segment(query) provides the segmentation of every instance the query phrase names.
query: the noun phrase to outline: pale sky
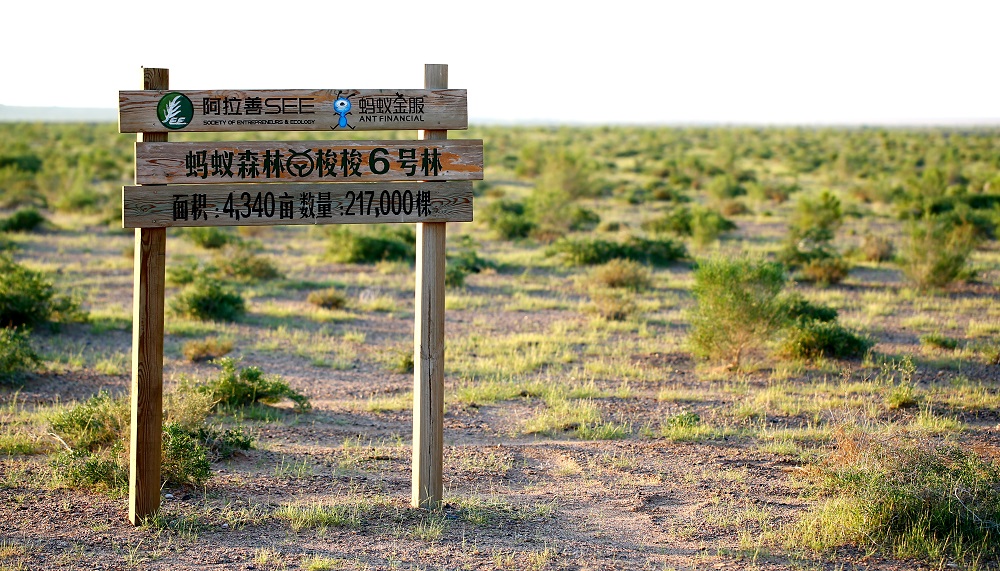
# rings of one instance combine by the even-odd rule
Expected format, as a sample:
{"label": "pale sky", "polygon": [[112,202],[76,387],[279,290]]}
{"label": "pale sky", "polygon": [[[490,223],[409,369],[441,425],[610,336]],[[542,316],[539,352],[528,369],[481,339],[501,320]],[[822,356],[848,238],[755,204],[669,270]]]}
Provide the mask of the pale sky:
{"label": "pale sky", "polygon": [[232,0],[221,2],[202,0],[33,2],[9,2],[2,10],[3,31],[0,35],[0,105],[115,108],[118,91],[140,88],[140,66],[169,68],[171,89],[398,89],[423,87],[423,63],[449,63],[450,87],[468,89],[471,122],[623,124],[704,123],[811,124],[1000,122],[1000,35],[1000,2],[946,1],[676,1],[442,1]]}

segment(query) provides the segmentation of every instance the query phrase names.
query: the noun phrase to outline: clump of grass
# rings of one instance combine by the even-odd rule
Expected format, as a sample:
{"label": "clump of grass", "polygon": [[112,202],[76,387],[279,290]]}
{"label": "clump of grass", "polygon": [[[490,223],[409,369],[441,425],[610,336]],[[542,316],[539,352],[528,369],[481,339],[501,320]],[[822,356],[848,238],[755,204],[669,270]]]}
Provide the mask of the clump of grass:
{"label": "clump of grass", "polygon": [[246,311],[245,302],[242,296],[224,285],[221,281],[200,274],[174,298],[170,302],[170,308],[175,313],[201,320],[228,321],[234,321],[240,318]]}
{"label": "clump of grass", "polygon": [[697,302],[691,317],[690,345],[695,355],[714,360],[727,362],[731,367],[738,368],[747,353],[763,346],[785,322],[779,295],[785,281],[784,269],[780,264],[759,260],[714,258],[699,263],[694,275],[695,281],[692,291]]}
{"label": "clump of grass", "polygon": [[114,397],[105,391],[101,391],[96,395],[81,403],[54,412],[49,419],[50,428],[72,448],[83,450],[94,450],[121,440],[126,433],[129,425],[129,406],[127,397]]}
{"label": "clump of grass", "polygon": [[626,259],[657,266],[666,266],[687,256],[687,252],[683,245],[670,239],[649,239],[635,236],[631,236],[623,242],[615,242],[597,238],[582,238],[578,239],[562,238],[551,245],[546,251],[546,255],[553,256],[560,255],[568,265],[594,265],[606,263],[614,259]]}
{"label": "clump of grass", "polygon": [[590,275],[590,282],[601,287],[620,288],[638,292],[651,288],[652,278],[650,271],[642,265],[632,260],[613,259],[595,268]]}
{"label": "clump of grass", "polygon": [[321,290],[313,291],[308,294],[307,299],[308,302],[318,307],[331,310],[344,308],[347,303],[347,297],[341,292],[335,288],[329,288]]}
{"label": "clump of grass", "polygon": [[79,321],[87,318],[81,310],[78,302],[70,298],[57,295],[52,283],[40,273],[31,270],[14,261],[8,254],[0,253],[0,327],[13,327],[32,326],[67,321]]}
{"label": "clump of grass", "polygon": [[126,493],[128,482],[128,460],[123,444],[117,441],[113,446],[93,451],[79,449],[63,451],[52,458],[50,463],[55,481],[65,486],[92,488],[105,491],[114,496],[118,496]]}
{"label": "clump of grass", "polygon": [[186,359],[192,362],[199,362],[217,359],[224,356],[232,351],[233,347],[233,342],[228,339],[224,339],[217,337],[209,337],[202,339],[197,339],[185,342],[182,348],[182,352]]}
{"label": "clump of grass", "polygon": [[939,567],[952,560],[963,566],[975,566],[1000,557],[1000,545],[997,541],[997,524],[1000,520],[1000,469],[995,462],[957,445],[930,440],[906,441],[898,437],[880,437],[869,435],[848,435],[840,438],[833,453],[814,468],[820,491],[829,497],[788,530],[789,542],[821,550],[852,545],[868,549],[876,549],[897,557],[917,558]]}
{"label": "clump of grass", "polygon": [[266,375],[258,368],[254,366],[237,369],[237,360],[227,357],[220,360],[221,370],[218,376],[205,384],[198,386],[197,390],[211,395],[216,403],[231,407],[243,407],[258,403],[273,404],[287,398],[295,404],[296,410],[301,412],[312,408],[308,397],[294,390],[281,377]]}
{"label": "clump of grass", "polygon": [[869,233],[864,235],[861,249],[861,253],[866,261],[875,262],[883,262],[892,260],[895,255],[895,247],[891,239],[883,236],[874,235]]}
{"label": "clump of grass", "polygon": [[638,307],[630,293],[601,288],[594,288],[589,293],[591,300],[593,310],[604,319],[614,321],[624,321],[629,319],[638,313]]}
{"label": "clump of grass", "polygon": [[321,504],[301,505],[289,505],[278,508],[274,513],[275,516],[288,521],[293,531],[297,532],[306,529],[337,527],[358,528],[361,524],[361,512],[357,506],[343,504],[325,505]]}
{"label": "clump of grass", "polygon": [[11,216],[0,222],[0,231],[7,232],[31,232],[36,230],[46,222],[45,218],[35,207],[27,207],[16,210]]}
{"label": "clump of grass", "polygon": [[955,350],[959,345],[958,340],[944,335],[940,333],[930,333],[921,336],[919,340],[922,345],[947,350]]}
{"label": "clump of grass", "polygon": [[344,263],[364,263],[371,264],[383,261],[411,261],[415,254],[415,233],[411,227],[402,225],[378,225],[359,230],[354,230],[345,225],[330,230],[330,240],[327,251],[328,258],[335,262]]}
{"label": "clump of grass", "polygon": [[41,365],[41,359],[30,346],[29,337],[26,331],[10,328],[0,328],[0,384],[16,382],[23,378],[26,373]]}

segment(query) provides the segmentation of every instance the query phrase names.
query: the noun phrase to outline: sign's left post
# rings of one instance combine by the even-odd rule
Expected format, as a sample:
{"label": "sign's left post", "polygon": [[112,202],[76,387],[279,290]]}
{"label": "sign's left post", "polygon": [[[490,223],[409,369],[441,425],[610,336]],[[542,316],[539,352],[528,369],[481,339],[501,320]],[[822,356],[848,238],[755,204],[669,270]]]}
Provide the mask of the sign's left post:
{"label": "sign's left post", "polygon": [[[145,517],[153,514],[159,509],[162,425],[163,411],[163,365],[166,228],[136,228],[135,233],[131,409],[129,497],[129,521],[138,526]],[[169,69],[157,68],[142,68],[142,90],[164,90],[169,88]],[[138,142],[167,142],[167,133],[140,133],[136,134]]]}

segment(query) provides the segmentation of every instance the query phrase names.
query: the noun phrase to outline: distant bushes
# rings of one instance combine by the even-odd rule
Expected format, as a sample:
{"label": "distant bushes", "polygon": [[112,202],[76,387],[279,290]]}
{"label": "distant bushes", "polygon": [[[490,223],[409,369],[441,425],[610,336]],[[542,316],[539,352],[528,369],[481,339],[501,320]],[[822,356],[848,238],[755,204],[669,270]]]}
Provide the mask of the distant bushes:
{"label": "distant bushes", "polygon": [[415,244],[416,234],[411,227],[403,225],[368,225],[361,229],[355,230],[346,225],[341,225],[330,230],[327,257],[332,261],[340,263],[375,263],[381,261],[413,261],[415,254]]}
{"label": "distant bushes", "polygon": [[630,260],[656,266],[668,265],[686,257],[687,252],[683,245],[670,239],[651,239],[635,236],[631,236],[622,242],[593,238],[582,238],[578,239],[562,238],[551,245],[546,251],[547,256],[561,256],[568,265],[594,265],[606,263],[614,259]]}
{"label": "distant bushes", "polygon": [[642,228],[647,231],[657,233],[669,233],[679,236],[691,237],[693,242],[700,247],[712,243],[727,232],[736,229],[736,224],[712,208],[696,206],[682,206],[671,209],[658,218],[651,219],[642,223]]}
{"label": "distant bushes", "polygon": [[780,260],[796,272],[797,279],[824,285],[840,283],[848,274],[849,266],[842,256],[832,245],[836,232],[843,223],[843,215],[840,200],[828,191],[824,191],[817,197],[804,196],[800,197],[790,224],[784,248],[779,255]]}
{"label": "distant bushes", "polygon": [[6,327],[0,329],[0,384],[15,382],[20,380],[25,374],[41,364],[41,360],[31,347],[27,331]]}

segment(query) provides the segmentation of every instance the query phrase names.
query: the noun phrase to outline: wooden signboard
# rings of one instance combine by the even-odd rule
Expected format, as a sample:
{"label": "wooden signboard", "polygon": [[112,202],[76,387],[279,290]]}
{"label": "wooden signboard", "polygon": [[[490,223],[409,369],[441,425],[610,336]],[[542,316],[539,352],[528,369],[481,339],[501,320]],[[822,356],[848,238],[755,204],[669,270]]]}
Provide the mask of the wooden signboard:
{"label": "wooden signboard", "polygon": [[[166,227],[416,222],[416,280],[414,312],[414,418],[411,505],[436,510],[442,503],[444,384],[444,285],[447,223],[473,220],[472,180],[483,180],[483,141],[447,139],[447,129],[467,129],[466,91],[447,89],[447,65],[428,65],[423,90],[169,91],[168,70],[143,68],[142,91],[120,91],[120,131],[136,133],[136,186],[123,187],[123,226],[136,229],[135,244],[129,503],[129,520],[137,525],[159,509],[162,412]],[[420,129],[423,134],[420,141],[167,142],[169,131],[344,131],[358,130]]]}
{"label": "wooden signboard", "polygon": [[159,186],[124,186],[123,221],[126,228],[340,224],[440,222],[470,222],[473,218],[473,199],[472,182],[437,182],[345,183],[336,185],[322,184],[247,184],[200,186],[183,185]]}
{"label": "wooden signboard", "polygon": [[212,90],[190,91],[152,90],[119,92],[119,130],[124,133],[144,132],[327,131],[424,129],[464,129],[468,127],[466,89],[411,90],[329,89],[325,90]]}
{"label": "wooden signboard", "polygon": [[443,140],[439,141],[342,141],[262,142],[136,143],[136,184],[216,184],[238,182],[360,182],[415,180],[439,181],[454,180],[481,180],[483,176],[483,144],[481,140]]}

